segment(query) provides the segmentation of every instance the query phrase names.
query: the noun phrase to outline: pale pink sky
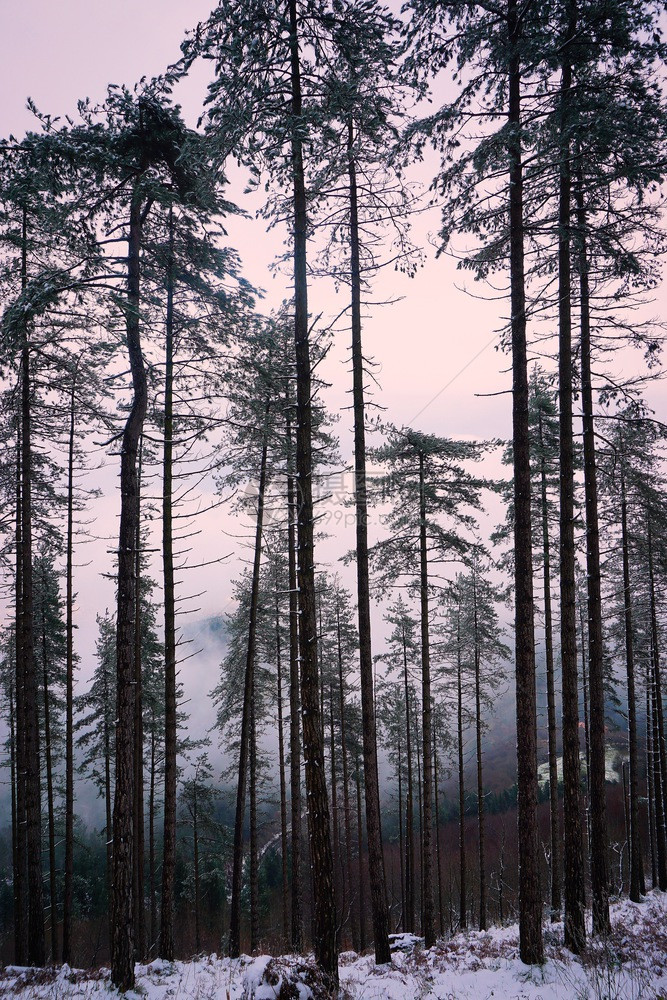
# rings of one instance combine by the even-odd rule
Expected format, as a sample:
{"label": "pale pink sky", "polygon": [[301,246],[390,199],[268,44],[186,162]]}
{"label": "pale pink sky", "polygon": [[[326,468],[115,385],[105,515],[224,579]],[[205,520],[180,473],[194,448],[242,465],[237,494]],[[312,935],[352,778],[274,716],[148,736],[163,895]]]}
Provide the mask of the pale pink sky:
{"label": "pale pink sky", "polygon": [[[418,217],[415,224],[416,239],[426,247],[426,264],[413,281],[389,271],[377,283],[377,298],[405,297],[392,306],[376,310],[364,325],[365,352],[379,361],[382,392],[376,399],[386,408],[385,419],[449,437],[505,437],[510,434],[511,398],[508,394],[476,399],[475,393],[497,393],[509,389],[508,357],[493,350],[497,331],[503,324],[508,304],[487,299],[488,290],[457,270],[449,258],[436,259],[427,236],[439,227],[439,212],[434,209]],[[5,0],[0,15],[0,135],[20,135],[33,124],[24,101],[30,95],[41,110],[54,114],[74,113],[77,98],[103,99],[107,82],[133,84],[143,75],[156,75],[177,57],[183,30],[208,14],[211,0],[111,0],[103,3],[98,0]],[[230,224],[230,242],[239,249],[249,280],[267,289],[267,310],[289,295],[289,280],[282,275],[271,276],[267,269],[281,243],[276,233],[265,235],[262,220]],[[88,676],[95,635],[95,613],[113,604],[113,588],[99,576],[108,568],[105,542],[81,553],[92,564],[78,571],[79,629],[77,640],[83,655],[82,676]],[[239,574],[241,563],[235,559],[227,566],[203,572],[191,591],[209,590],[198,603],[207,614],[223,611],[230,592],[229,579]],[[349,405],[350,377],[344,364],[348,337],[341,334],[324,373],[333,386],[327,397],[330,407],[340,409]],[[206,62],[176,96],[191,121],[197,116],[211,64]],[[111,493],[96,508],[100,532],[113,533],[118,502],[114,463],[101,481]],[[220,532],[226,521],[219,513],[209,521],[201,538],[202,551],[229,552],[229,540]],[[342,293],[335,297],[330,288],[311,287],[311,312],[338,313],[343,303]],[[320,558],[332,558],[353,546],[353,526],[320,547]],[[344,455],[351,452],[351,414],[344,409],[338,428]],[[258,205],[244,199],[240,182],[227,195],[252,213]],[[421,180],[429,181],[434,160],[423,168]],[[665,405],[663,389],[653,393],[655,405]],[[472,298],[458,288],[465,280],[477,296]]]}

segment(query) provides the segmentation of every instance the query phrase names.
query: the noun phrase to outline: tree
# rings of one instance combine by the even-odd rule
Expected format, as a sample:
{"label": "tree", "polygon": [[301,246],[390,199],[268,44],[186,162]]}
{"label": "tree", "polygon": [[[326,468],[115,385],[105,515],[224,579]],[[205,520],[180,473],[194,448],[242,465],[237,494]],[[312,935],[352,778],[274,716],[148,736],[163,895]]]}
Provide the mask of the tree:
{"label": "tree", "polygon": [[467,471],[463,463],[476,460],[481,456],[481,447],[473,443],[456,442],[408,429],[399,430],[389,427],[387,445],[374,451],[374,456],[386,466],[387,472],[377,483],[378,488],[393,504],[387,520],[392,534],[374,545],[369,554],[386,585],[406,579],[419,595],[421,638],[423,799],[422,850],[422,927],[427,947],[434,943],[433,876],[432,840],[433,804],[432,746],[433,742],[430,652],[429,595],[434,582],[431,563],[452,561],[464,554],[470,544],[458,531],[473,528],[475,523],[472,511],[479,508],[482,483]]}
{"label": "tree", "polygon": [[337,964],[331,840],[319,707],[317,669],[317,621],[315,597],[312,473],[313,466],[310,344],[308,310],[307,250],[308,218],[303,151],[308,136],[316,137],[319,111],[311,96],[311,87],[317,88],[305,50],[325,44],[320,32],[325,4],[278,0],[270,5],[223,0],[186,50],[191,58],[203,50],[215,56],[217,75],[209,90],[209,123],[223,153],[233,152],[252,165],[256,178],[264,167],[272,177],[289,185],[290,195],[285,204],[291,228],[294,283],[294,333],[296,364],[296,458],[298,581],[300,621],[299,636],[301,663],[301,709],[315,916],[315,954],[319,965],[332,981],[337,983]]}

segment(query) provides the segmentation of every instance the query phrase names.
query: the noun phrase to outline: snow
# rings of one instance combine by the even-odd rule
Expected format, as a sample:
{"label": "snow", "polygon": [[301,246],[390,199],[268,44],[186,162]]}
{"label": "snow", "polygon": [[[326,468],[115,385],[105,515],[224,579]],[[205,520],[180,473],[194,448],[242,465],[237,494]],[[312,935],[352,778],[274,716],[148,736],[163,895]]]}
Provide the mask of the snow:
{"label": "snow", "polygon": [[[392,936],[392,965],[377,967],[372,956],[345,952],[340,957],[341,1000],[561,1000],[656,1000],[667,995],[667,895],[654,890],[638,905],[625,900],[612,904],[612,934],[606,943],[592,942],[583,961],[570,954],[562,945],[563,924],[550,924],[545,927],[546,963],[541,967],[527,967],[519,958],[517,924],[494,928],[487,932],[470,931],[441,940],[432,949],[424,950],[422,939],[406,934]],[[284,997],[296,1000],[319,1000],[323,995],[312,960],[295,956],[271,957],[267,955],[230,960],[213,955],[187,962],[168,963],[158,960],[137,967],[136,989],[126,994],[127,1000],[274,1000]],[[27,1000],[118,1000],[118,993],[110,986],[108,970],[81,972],[64,967],[57,970],[29,970],[9,966],[0,973],[0,996]]]}

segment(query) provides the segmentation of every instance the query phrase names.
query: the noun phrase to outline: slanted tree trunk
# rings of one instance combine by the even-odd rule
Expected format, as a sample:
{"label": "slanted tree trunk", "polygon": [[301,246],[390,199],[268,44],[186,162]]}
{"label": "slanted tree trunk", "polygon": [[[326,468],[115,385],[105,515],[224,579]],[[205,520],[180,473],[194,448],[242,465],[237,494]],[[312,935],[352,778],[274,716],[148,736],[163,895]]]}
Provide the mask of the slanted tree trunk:
{"label": "slanted tree trunk", "polygon": [[563,774],[564,782],[564,863],[565,945],[578,955],[585,945],[584,900],[584,873],[580,805],[580,771],[575,576],[574,513],[574,456],[572,410],[573,387],[572,366],[571,279],[571,148],[570,144],[572,72],[569,53],[570,41],[576,29],[576,8],[569,2],[567,35],[561,56],[559,194],[558,280],[559,314],[560,556]]}
{"label": "slanted tree trunk", "polygon": [[368,550],[366,465],[364,389],[364,369],[361,336],[361,282],[357,183],[354,153],[354,131],[351,118],[348,124],[348,163],[350,210],[350,254],[353,391],[355,470],[357,600],[358,608],[361,693],[366,821],[369,858],[369,873],[376,963],[381,964],[391,962],[388,934],[388,918],[381,830],[371,632]]}
{"label": "slanted tree trunk", "polygon": [[133,824],[135,787],[134,734],[134,635],[135,587],[134,583],[138,504],[137,455],[147,406],[147,384],[140,338],[140,257],[143,211],[139,193],[135,190],[131,201],[128,246],[128,274],[126,310],[126,333],[133,388],[133,399],[122,437],[121,468],[121,508],[118,558],[116,747],[115,787],[113,816],[112,943],[111,980],[121,992],[133,987],[135,943],[133,878],[135,850]]}
{"label": "slanted tree trunk", "polygon": [[254,672],[263,526],[264,507],[267,473],[268,427],[270,404],[268,399],[265,406],[263,439],[258,490],[256,526],[249,615],[247,654],[246,659],[237,787],[234,833],[231,903],[230,908],[229,952],[231,958],[239,958],[241,945],[241,891],[243,860],[243,824],[245,811],[248,762],[252,721],[252,703],[254,692]]}
{"label": "slanted tree trunk", "polygon": [[538,430],[541,459],[540,469],[541,491],[541,514],[542,530],[545,648],[547,697],[549,777],[550,789],[550,865],[551,887],[551,922],[560,920],[561,902],[561,866],[558,797],[557,734],[551,596],[551,566],[548,515],[546,467],[545,468],[542,416],[540,411],[538,418]]}
{"label": "slanted tree trunk", "polygon": [[73,585],[73,529],[75,414],[78,360],[74,360],[70,398],[67,474],[66,593],[66,721],[65,744],[65,846],[62,951],[62,962],[72,966],[73,958],[72,934],[73,894],[74,792],[73,702],[73,680],[74,666],[73,643],[73,606],[74,602]]}
{"label": "slanted tree trunk", "polygon": [[[609,914],[608,886],[609,876],[605,773],[605,726],[603,646],[598,509],[596,454],[595,443],[591,369],[590,302],[586,234],[587,223],[581,184],[577,183],[575,191],[579,234],[578,264],[580,285],[581,323],[580,349],[584,458],[584,481],[586,516],[586,553],[588,612],[590,720],[590,843],[593,932],[607,935],[611,929]],[[571,0],[575,10],[573,17],[576,25],[576,0]]]}
{"label": "slanted tree trunk", "polygon": [[173,211],[169,212],[169,254],[167,272],[167,301],[165,343],[164,428],[163,453],[162,546],[164,593],[165,714],[164,814],[163,821],[163,856],[159,956],[168,961],[174,961],[174,920],[175,898],[174,890],[176,835],[177,753],[176,647],[173,536],[172,486],[174,421],[173,417],[174,261],[174,230]]}
{"label": "slanted tree trunk", "polygon": [[527,363],[524,260],[523,177],[521,135],[521,24],[516,0],[508,0],[507,19],[509,53],[508,78],[508,125],[511,319],[513,394],[513,447],[515,534],[514,538],[515,570],[515,644],[516,676],[517,754],[520,956],[526,964],[542,963],[544,957],[541,921],[542,901],[540,886],[539,845],[537,822],[537,744],[531,517],[530,493],[529,398]]}
{"label": "slanted tree trunk", "polygon": [[634,660],[632,605],[630,579],[625,472],[622,464],[621,469],[621,502],[622,548],[624,592],[624,613],[628,716],[629,780],[629,835],[628,839],[629,861],[629,897],[634,902],[639,902],[645,890],[639,819],[639,775]]}
{"label": "slanted tree trunk", "polygon": [[295,335],[297,390],[297,438],[296,459],[299,500],[297,515],[299,609],[300,613],[301,701],[303,737],[314,910],[315,939],[313,943],[316,961],[333,986],[338,984],[338,962],[336,944],[336,916],[333,895],[333,866],[328,801],[325,776],[321,721],[318,700],[317,651],[317,627],[315,597],[313,505],[312,494],[312,437],[311,380],[308,320],[306,243],[307,239],[307,211],[302,144],[302,107],[297,9],[296,0],[289,0],[292,133],[291,139],[294,223],[294,269]]}

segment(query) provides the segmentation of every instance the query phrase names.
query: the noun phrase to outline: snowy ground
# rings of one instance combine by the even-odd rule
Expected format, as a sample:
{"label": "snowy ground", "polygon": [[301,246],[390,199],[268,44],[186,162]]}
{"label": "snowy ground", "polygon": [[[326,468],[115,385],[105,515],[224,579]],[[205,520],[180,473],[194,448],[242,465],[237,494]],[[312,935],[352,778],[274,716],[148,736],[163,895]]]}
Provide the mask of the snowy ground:
{"label": "snowy ground", "polygon": [[[525,966],[518,957],[518,929],[516,925],[453,936],[427,951],[405,940],[406,951],[396,951],[391,967],[377,967],[371,957],[347,952],[340,957],[340,975],[343,1000],[503,1000],[667,1000],[667,894],[653,892],[640,905],[625,901],[612,905],[612,934],[605,946],[595,946],[582,963],[562,947],[562,925],[551,925],[546,932],[547,962],[540,968]],[[169,965],[159,962],[137,967],[137,986],[127,1000],[309,1000],[322,998],[311,965],[295,957],[229,960],[212,957]],[[40,972],[9,967],[0,973],[0,997],[12,997],[18,1000],[109,1000],[118,994],[109,986],[108,970],[89,973],[65,969]]]}

